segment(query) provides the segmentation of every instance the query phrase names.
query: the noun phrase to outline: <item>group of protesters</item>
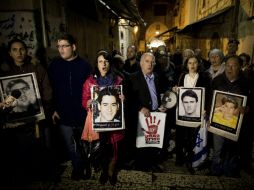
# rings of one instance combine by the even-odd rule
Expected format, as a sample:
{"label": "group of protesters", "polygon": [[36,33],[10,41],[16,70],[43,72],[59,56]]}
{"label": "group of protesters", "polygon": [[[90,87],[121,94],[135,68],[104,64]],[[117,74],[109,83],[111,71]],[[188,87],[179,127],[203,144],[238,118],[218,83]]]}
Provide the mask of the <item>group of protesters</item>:
{"label": "group of protesters", "polygon": [[[218,90],[247,96],[247,103],[245,107],[241,107],[240,111],[244,116],[238,141],[233,141],[217,134],[208,133],[207,151],[210,156],[204,162],[209,163],[210,175],[238,177],[242,168],[247,170],[251,169],[253,134],[251,115],[253,115],[253,88],[251,84],[253,80],[253,66],[250,62],[250,57],[247,53],[236,54],[239,41],[231,38],[228,43],[228,52],[225,56],[221,49],[210,49],[208,59],[201,57],[201,49],[186,49],[182,52],[177,50],[171,55],[166,46],[160,46],[154,51],[138,54],[135,45],[130,45],[127,50],[127,59],[118,51],[111,52],[105,49],[99,50],[94,64],[89,63],[78,55],[77,41],[71,34],[65,34],[57,39],[57,48],[60,56],[52,60],[48,67],[42,66],[40,60],[28,56],[28,49],[25,43],[19,39],[12,39],[7,46],[8,56],[1,64],[0,71],[0,78],[28,73],[35,73],[46,119],[41,121],[32,120],[12,128],[4,127],[6,123],[5,118],[12,114],[14,106],[4,99],[0,105],[1,122],[0,145],[3,150],[1,161],[3,169],[0,173],[5,173],[7,183],[19,177],[20,183],[24,183],[25,174],[20,179],[21,172],[26,171],[27,177],[31,177],[31,173],[37,164],[32,154],[40,155],[35,146],[39,144],[34,134],[37,126],[43,131],[57,126],[57,131],[62,138],[72,164],[71,179],[75,180],[90,179],[92,171],[101,172],[99,180],[102,185],[108,181],[114,186],[117,181],[117,173],[121,168],[158,172],[163,172],[162,162],[170,158],[171,154],[176,154],[176,165],[181,166],[185,165],[192,174],[196,171],[192,164],[194,154],[193,149],[195,147],[198,127],[190,127],[175,125],[176,111],[175,107],[168,109],[161,105],[161,95],[168,91],[172,91],[177,94],[180,87],[193,88],[202,86],[205,90],[205,119],[208,123],[211,106],[211,100],[214,90]],[[124,122],[125,126],[124,130],[98,132],[93,131],[90,115],[92,111],[93,100],[91,96],[91,88],[95,85],[103,87],[122,85],[123,92],[119,97],[124,106]],[[167,114],[162,148],[136,148],[138,117],[139,112],[148,118],[152,112],[163,112]],[[175,148],[170,147],[170,142],[173,138],[171,130],[175,130]],[[24,90],[20,89],[21,97]],[[43,135],[53,136],[47,133]],[[31,168],[30,174],[27,168]],[[86,137],[82,137],[85,133]]]}

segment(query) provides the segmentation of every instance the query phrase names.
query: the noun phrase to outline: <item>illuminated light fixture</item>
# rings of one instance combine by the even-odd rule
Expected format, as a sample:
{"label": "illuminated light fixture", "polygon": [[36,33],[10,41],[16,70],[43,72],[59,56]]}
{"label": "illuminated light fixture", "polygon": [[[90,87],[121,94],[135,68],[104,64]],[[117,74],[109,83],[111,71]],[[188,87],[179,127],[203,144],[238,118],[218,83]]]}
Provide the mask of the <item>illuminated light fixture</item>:
{"label": "illuminated light fixture", "polygon": [[166,46],[165,42],[162,40],[157,39],[153,39],[150,43],[150,45],[149,43],[150,48],[156,48],[162,45],[165,45]]}
{"label": "illuminated light fixture", "polygon": [[137,33],[139,28],[137,27],[139,26],[134,26],[134,33],[136,34]]}
{"label": "illuminated light fixture", "polygon": [[160,24],[157,24],[155,27],[155,31],[156,29],[155,34],[158,35],[160,34]]}

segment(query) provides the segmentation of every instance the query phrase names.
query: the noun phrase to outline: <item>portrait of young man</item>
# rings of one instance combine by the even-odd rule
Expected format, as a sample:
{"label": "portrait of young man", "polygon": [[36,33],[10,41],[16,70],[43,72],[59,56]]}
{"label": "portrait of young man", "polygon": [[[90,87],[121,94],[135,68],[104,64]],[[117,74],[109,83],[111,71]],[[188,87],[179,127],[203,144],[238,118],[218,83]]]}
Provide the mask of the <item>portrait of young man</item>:
{"label": "portrait of young man", "polygon": [[238,119],[237,115],[237,111],[239,106],[237,101],[235,98],[228,96],[223,96],[221,100],[221,105],[215,108],[214,110],[214,114],[212,119],[212,123],[213,122],[235,129],[237,125]]}
{"label": "portrait of young man", "polygon": [[123,104],[119,96],[121,95],[122,91],[122,87],[123,86],[120,85],[116,86],[110,86],[102,88],[98,87],[99,86],[94,86],[93,91],[93,99],[94,103],[92,104],[93,118],[93,129],[96,131],[105,131],[120,130],[124,128],[123,115]]}
{"label": "portrait of young man", "polygon": [[201,116],[197,113],[198,100],[198,97],[195,91],[191,90],[186,90],[186,91],[182,93],[181,98],[182,103],[184,110],[184,115],[182,116],[191,117],[197,117]]}
{"label": "portrait of young man", "polygon": [[6,91],[7,95],[13,95],[16,91],[16,93],[20,93],[20,95],[21,96],[17,97],[17,103],[15,107],[13,108],[13,112],[25,112],[36,113],[36,109],[38,112],[39,107],[36,101],[36,98],[34,90],[30,86],[27,81],[23,80],[25,79],[19,78],[21,79],[16,79],[9,81],[6,87]]}
{"label": "portrait of young man", "polygon": [[194,88],[180,88],[178,95],[178,99],[176,117],[176,121],[177,125],[180,125],[190,127],[197,127],[202,123],[203,119],[202,115],[204,112],[204,99],[205,89],[202,87],[196,87]]}
{"label": "portrait of young man", "polygon": [[10,123],[17,121],[18,121],[22,123],[21,121],[39,120],[44,119],[44,111],[42,105],[40,101],[40,96],[36,79],[34,76],[34,73],[27,73],[27,74],[8,76],[10,77],[4,77],[0,78],[1,84],[1,90],[5,98],[9,97],[13,97],[14,101],[12,105],[11,111],[9,112],[7,122]]}
{"label": "portrait of young man", "polygon": [[113,89],[109,90],[108,88],[103,88],[105,89],[101,90],[99,94],[97,99],[98,103],[98,109],[99,113],[98,117],[95,118],[95,122],[120,122],[120,120],[116,118],[117,114],[119,110],[121,101],[117,92]]}

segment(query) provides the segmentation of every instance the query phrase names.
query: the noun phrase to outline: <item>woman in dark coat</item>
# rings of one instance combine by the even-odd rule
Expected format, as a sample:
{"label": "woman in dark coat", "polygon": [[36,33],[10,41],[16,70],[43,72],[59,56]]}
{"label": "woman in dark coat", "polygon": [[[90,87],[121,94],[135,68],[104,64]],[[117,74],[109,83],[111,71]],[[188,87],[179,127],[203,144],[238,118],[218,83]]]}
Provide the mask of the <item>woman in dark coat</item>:
{"label": "woman in dark coat", "polygon": [[[189,56],[184,63],[184,69],[179,78],[177,86],[173,87],[173,91],[177,92],[179,87],[193,88],[194,87],[204,87],[205,89],[205,97],[207,98],[210,93],[210,78],[202,72],[201,71],[201,63],[197,56]],[[177,125],[176,128],[176,165],[181,165],[185,163],[190,172],[194,172],[193,167],[192,169],[193,148],[195,147],[196,135],[198,131],[199,127],[189,127]],[[208,111],[208,104],[205,105],[205,110]]]}

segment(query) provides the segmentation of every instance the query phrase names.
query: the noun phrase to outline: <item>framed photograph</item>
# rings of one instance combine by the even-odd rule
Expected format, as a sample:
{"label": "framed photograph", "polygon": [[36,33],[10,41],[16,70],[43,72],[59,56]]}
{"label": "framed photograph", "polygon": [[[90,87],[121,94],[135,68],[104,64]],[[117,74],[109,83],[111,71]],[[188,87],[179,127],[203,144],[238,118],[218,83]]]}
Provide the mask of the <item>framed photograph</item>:
{"label": "framed photograph", "polygon": [[232,140],[237,142],[239,135],[240,131],[242,122],[243,114],[240,113],[239,110],[240,107],[246,106],[247,97],[242,95],[236,94],[220,91],[215,90],[213,95],[213,99],[212,104],[210,116],[210,126],[208,129],[208,131]]}
{"label": "framed photograph", "polygon": [[190,88],[186,88],[182,87],[179,90],[176,111],[176,124],[179,125],[189,127],[197,127],[201,125],[203,121],[204,117],[203,118],[204,109],[205,89],[201,87]]}
{"label": "framed photograph", "polygon": [[109,86],[105,87],[93,86],[92,91],[91,90],[93,103],[92,104],[92,111],[93,115],[92,119],[93,123],[93,130],[96,131],[108,131],[121,130],[125,128],[124,122],[124,118],[123,103],[119,97],[122,93],[122,85],[117,85],[115,86]]}
{"label": "framed photograph", "polygon": [[44,110],[41,102],[41,98],[36,78],[35,73],[25,73],[27,74],[14,75],[0,78],[0,88],[1,98],[3,102],[7,96],[13,96],[15,99],[15,105],[11,111],[6,115],[5,122],[7,128],[14,127],[25,124],[29,122],[38,121],[46,118],[45,117]]}

